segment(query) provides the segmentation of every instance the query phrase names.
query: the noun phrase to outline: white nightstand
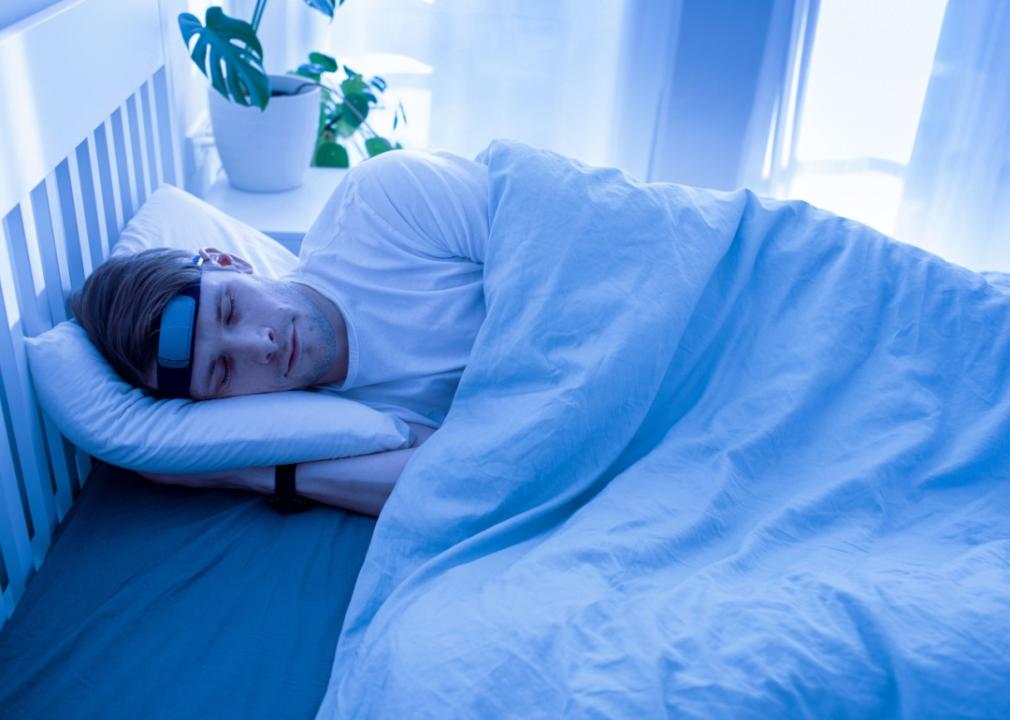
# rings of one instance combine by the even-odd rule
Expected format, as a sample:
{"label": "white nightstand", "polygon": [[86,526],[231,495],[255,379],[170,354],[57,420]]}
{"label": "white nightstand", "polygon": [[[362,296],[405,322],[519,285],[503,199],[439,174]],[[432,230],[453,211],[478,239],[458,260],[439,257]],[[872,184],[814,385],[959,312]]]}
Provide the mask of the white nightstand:
{"label": "white nightstand", "polygon": [[241,191],[231,186],[224,174],[208,189],[204,200],[215,207],[277,240],[297,255],[302,238],[346,173],[346,169],[323,168],[309,167],[307,171],[304,184],[297,189],[274,193],[254,193]]}

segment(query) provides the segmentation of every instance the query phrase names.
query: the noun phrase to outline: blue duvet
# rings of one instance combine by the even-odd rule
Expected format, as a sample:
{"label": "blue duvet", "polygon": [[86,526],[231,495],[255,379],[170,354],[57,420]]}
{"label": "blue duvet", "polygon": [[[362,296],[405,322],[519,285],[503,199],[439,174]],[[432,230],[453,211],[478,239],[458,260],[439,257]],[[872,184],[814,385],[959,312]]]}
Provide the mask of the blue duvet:
{"label": "blue duvet", "polygon": [[320,718],[553,718],[1010,717],[1010,293],[1000,276],[974,273],[807,204],[635,181],[616,170],[594,168],[517,143],[495,141],[479,157],[490,169],[491,234],[484,271],[487,314],[445,424],[412,458],[376,527],[341,634]]}

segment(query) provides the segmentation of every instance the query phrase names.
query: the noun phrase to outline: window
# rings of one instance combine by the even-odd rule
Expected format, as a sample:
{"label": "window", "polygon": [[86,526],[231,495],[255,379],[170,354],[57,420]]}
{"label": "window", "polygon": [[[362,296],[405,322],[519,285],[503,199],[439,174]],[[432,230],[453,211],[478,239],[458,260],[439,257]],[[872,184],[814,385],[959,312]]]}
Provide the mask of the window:
{"label": "window", "polygon": [[945,10],[948,0],[821,0],[804,91],[800,101],[795,145],[778,160],[772,192],[776,196],[802,199],[834,212],[863,222],[886,234],[894,235],[904,186],[904,174],[911,156]]}

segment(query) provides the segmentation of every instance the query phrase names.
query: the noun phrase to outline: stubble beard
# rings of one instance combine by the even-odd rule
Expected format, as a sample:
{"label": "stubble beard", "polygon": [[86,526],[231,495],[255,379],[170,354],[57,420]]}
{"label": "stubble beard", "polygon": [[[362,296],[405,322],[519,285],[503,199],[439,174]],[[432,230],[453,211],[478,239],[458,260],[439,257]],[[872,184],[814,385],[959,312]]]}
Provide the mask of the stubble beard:
{"label": "stubble beard", "polygon": [[313,386],[328,373],[336,358],[336,333],[310,293],[300,291],[294,283],[274,280],[276,291],[295,309],[298,315],[296,322],[299,337],[300,353],[299,363],[301,367],[298,377],[292,378],[299,389]]}

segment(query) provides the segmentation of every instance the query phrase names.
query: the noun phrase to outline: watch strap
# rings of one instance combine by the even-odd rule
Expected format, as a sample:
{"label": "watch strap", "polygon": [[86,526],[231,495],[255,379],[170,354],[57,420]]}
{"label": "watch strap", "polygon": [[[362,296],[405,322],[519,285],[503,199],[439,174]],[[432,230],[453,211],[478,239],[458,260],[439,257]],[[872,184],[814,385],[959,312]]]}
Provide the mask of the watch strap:
{"label": "watch strap", "polygon": [[314,507],[316,503],[306,498],[297,495],[295,474],[297,465],[293,464],[277,465],[275,471],[275,493],[269,500],[271,507],[280,514],[291,514],[301,512]]}

